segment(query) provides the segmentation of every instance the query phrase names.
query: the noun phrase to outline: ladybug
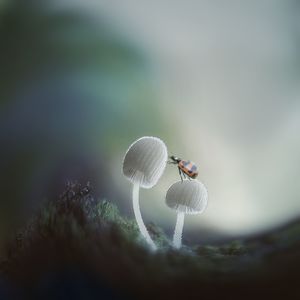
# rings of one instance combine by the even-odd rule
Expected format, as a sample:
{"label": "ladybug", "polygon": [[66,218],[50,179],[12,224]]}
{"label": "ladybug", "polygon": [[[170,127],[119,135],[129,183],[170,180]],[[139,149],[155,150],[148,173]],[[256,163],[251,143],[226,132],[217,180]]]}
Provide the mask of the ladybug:
{"label": "ladybug", "polygon": [[180,176],[182,181],[183,181],[183,175],[186,179],[186,177],[189,179],[195,179],[198,175],[198,169],[196,165],[192,162],[188,160],[183,160],[180,158],[174,156],[170,156],[171,161],[168,162],[172,164],[177,164]]}

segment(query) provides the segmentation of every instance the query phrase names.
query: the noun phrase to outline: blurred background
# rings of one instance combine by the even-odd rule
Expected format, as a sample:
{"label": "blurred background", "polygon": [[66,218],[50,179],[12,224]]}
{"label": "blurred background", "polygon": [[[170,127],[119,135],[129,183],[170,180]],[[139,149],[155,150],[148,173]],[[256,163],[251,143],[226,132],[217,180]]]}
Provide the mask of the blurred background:
{"label": "blurred background", "polygon": [[[117,204],[123,214],[132,217],[131,185],[122,175],[122,159],[129,145],[138,138],[145,135],[158,136],[167,144],[169,153],[195,162],[199,168],[199,179],[207,186],[209,193],[209,207],[203,215],[186,217],[185,236],[187,243],[221,240],[227,237],[253,234],[279,226],[299,216],[300,212],[300,138],[300,2],[296,0],[212,1],[158,1],[36,0],[0,0],[0,141],[1,169],[0,237],[4,238],[11,230],[26,220],[44,199],[60,194],[67,180],[90,181],[99,198],[104,198]],[[170,236],[175,224],[175,213],[165,206],[164,199],[167,189],[179,176],[175,166],[168,166],[157,187],[141,191],[141,207],[145,222],[153,222],[162,227]]]}

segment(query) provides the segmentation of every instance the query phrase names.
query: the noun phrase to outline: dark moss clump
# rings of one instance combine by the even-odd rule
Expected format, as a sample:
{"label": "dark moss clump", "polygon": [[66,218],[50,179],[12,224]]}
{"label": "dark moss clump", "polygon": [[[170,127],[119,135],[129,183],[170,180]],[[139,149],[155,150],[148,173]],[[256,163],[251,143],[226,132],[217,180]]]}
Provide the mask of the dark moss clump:
{"label": "dark moss clump", "polygon": [[227,245],[220,247],[220,250],[223,255],[230,255],[237,256],[241,255],[246,254],[247,250],[247,248],[242,241],[236,240],[237,241],[233,241]]}
{"label": "dark moss clump", "polygon": [[170,245],[170,241],[159,227],[154,224],[147,225],[151,235],[160,249],[155,253],[150,252],[140,235],[135,221],[122,217],[115,205],[108,201],[93,198],[91,186],[69,183],[64,193],[59,197],[46,202],[30,223],[22,229],[8,247],[6,256],[2,260],[0,268],[0,299],[4,299],[3,292],[11,299],[79,299],[117,299],[127,297],[131,299],[159,299],[201,297],[208,299],[222,298],[235,299],[239,298],[248,299],[267,297],[274,298],[284,292],[286,300],[290,292],[298,292],[297,276],[300,263],[300,237],[297,225],[249,240],[236,240],[224,245],[208,245],[189,247],[184,247],[180,250],[174,250]]}

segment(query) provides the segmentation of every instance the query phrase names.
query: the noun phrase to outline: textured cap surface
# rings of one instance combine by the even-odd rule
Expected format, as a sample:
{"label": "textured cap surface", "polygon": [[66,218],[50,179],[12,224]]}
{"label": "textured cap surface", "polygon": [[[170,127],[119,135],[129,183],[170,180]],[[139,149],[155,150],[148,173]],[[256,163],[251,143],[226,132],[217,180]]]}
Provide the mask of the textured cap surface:
{"label": "textured cap surface", "polygon": [[208,193],[206,188],[200,181],[196,180],[184,180],[183,182],[179,181],[170,186],[169,190],[167,191],[166,198],[166,204],[171,208],[177,210],[175,211],[183,212],[187,214],[195,214],[202,213],[205,209],[207,205],[208,201]]}
{"label": "textured cap surface", "polygon": [[163,173],[166,166],[168,155],[166,146],[163,141],[158,138],[154,137],[142,137],[136,141],[130,146],[125,155],[123,163],[123,173],[131,182],[135,183],[139,183],[141,187],[147,188],[151,188],[156,184]]}

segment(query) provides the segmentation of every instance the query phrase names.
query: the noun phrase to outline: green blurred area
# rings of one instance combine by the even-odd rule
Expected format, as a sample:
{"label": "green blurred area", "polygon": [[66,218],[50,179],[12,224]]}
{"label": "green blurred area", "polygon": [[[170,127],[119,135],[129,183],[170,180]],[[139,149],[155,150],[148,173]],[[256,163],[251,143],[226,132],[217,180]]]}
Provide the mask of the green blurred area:
{"label": "green blurred area", "polygon": [[[51,189],[60,179],[62,183],[69,179],[84,179],[97,182],[103,196],[117,191],[111,187],[103,187],[109,175],[108,162],[114,159],[113,155],[115,151],[127,146],[129,140],[148,133],[158,133],[162,128],[161,116],[157,108],[158,98],[154,91],[151,69],[143,52],[139,47],[106,24],[105,18],[94,21],[84,11],[58,8],[50,1],[27,0],[12,0],[1,5],[0,30],[0,152],[4,164],[0,172],[1,187],[0,224],[2,235],[6,230],[6,225],[19,219],[21,213],[32,207],[43,198],[49,196]],[[54,186],[54,192],[58,192]]]}

